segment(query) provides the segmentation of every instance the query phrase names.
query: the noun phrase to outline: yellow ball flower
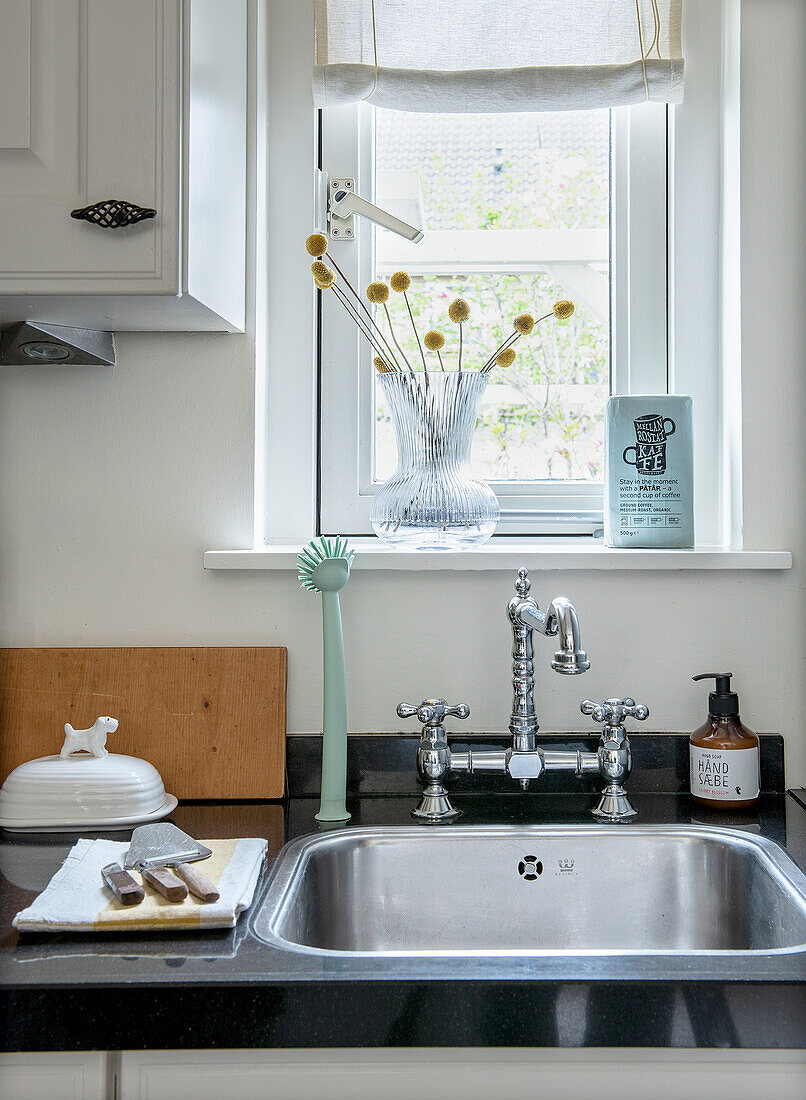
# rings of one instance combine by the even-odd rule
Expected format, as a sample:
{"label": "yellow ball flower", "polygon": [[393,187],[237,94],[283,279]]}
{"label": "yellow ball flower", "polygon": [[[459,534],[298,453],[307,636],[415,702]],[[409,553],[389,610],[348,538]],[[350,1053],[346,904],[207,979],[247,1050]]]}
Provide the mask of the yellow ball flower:
{"label": "yellow ball flower", "polygon": [[434,351],[438,351],[445,345],[445,338],[443,334],[437,330],[428,330],[423,337],[423,343],[428,350]]}
{"label": "yellow ball flower", "polygon": [[516,357],[516,351],[512,348],[508,348],[500,352],[495,361],[498,366],[505,368],[511,366]]}
{"label": "yellow ball flower", "polygon": [[407,272],[403,271],[397,271],[390,278],[390,284],[393,291],[400,293],[407,291],[411,285],[411,278]]}
{"label": "yellow ball flower", "polygon": [[386,303],[389,297],[389,287],[384,283],[380,281],[376,281],[369,284],[366,289],[366,295],[369,301],[375,304],[382,304]]}
{"label": "yellow ball flower", "polygon": [[565,320],[571,317],[575,311],[575,304],[569,300],[559,300],[553,304],[553,312],[556,318],[560,320]]}
{"label": "yellow ball flower", "polygon": [[379,373],[388,373],[393,371],[393,368],[387,364],[377,355],[373,360],[374,366]]}
{"label": "yellow ball flower", "polygon": [[316,285],[321,289],[326,289],[332,286],[335,281],[335,274],[322,260],[317,260],[311,265],[311,269]]}
{"label": "yellow ball flower", "polygon": [[328,245],[327,239],[325,235],[320,233],[315,233],[308,236],[305,242],[305,246],[307,251],[311,256],[320,257],[326,254]]}
{"label": "yellow ball flower", "polygon": [[526,335],[530,334],[535,325],[536,321],[533,315],[529,313],[524,313],[515,317],[513,323],[513,327],[519,334]]}
{"label": "yellow ball flower", "polygon": [[468,319],[470,312],[469,304],[463,298],[458,298],[450,303],[448,310],[449,317],[451,321],[458,324]]}

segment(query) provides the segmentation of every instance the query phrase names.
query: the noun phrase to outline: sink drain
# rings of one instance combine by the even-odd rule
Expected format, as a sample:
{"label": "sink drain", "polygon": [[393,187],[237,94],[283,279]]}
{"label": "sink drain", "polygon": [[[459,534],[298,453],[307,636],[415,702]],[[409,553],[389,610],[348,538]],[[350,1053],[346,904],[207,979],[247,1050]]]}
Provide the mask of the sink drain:
{"label": "sink drain", "polygon": [[543,873],[543,864],[535,856],[529,855],[525,855],[519,862],[518,867],[518,871],[521,877],[528,881],[534,881]]}

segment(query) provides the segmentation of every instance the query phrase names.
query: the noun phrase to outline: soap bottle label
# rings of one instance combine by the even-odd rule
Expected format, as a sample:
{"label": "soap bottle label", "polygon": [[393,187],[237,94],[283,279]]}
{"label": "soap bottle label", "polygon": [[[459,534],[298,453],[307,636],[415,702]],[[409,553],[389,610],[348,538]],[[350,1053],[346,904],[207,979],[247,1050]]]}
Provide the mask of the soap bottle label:
{"label": "soap bottle label", "polygon": [[693,795],[715,801],[754,801],[759,795],[759,747],[726,750],[720,749],[711,749],[690,745],[690,790]]}

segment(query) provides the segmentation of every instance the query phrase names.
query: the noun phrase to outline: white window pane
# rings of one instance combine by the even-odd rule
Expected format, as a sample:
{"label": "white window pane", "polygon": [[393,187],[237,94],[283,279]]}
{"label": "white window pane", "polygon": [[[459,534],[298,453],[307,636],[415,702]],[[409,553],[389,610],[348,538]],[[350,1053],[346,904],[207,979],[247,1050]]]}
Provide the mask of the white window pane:
{"label": "white window pane", "polygon": [[[604,403],[610,391],[610,328],[609,321],[610,117],[607,111],[454,116],[375,110],[376,202],[409,221],[424,225],[427,237],[415,247],[384,231],[376,233],[375,270],[381,278],[403,266],[414,278],[408,297],[420,335],[435,327],[446,333],[445,366],[456,367],[457,332],[446,316],[447,303],[459,294],[471,302],[472,316],[463,333],[463,367],[477,369],[511,331],[511,319],[520,312],[547,313],[557,298],[572,298],[577,304],[576,316],[561,325],[551,317],[515,346],[518,354],[513,367],[493,372],[476,437],[473,460],[480,475],[495,481],[601,481]],[[388,417],[379,396],[375,430],[375,478],[382,481],[393,471],[395,450]],[[423,365],[403,298],[393,294],[389,307],[396,335],[412,366]],[[440,369],[433,356],[428,356],[429,369]]]}

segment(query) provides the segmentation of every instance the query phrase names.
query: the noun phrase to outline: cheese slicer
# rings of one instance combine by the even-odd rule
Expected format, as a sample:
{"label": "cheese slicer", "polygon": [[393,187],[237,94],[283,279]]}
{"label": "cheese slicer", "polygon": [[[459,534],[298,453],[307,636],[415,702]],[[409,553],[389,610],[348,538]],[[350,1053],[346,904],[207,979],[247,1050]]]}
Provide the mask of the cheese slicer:
{"label": "cheese slicer", "polygon": [[141,872],[146,881],[171,901],[182,901],[187,895],[188,889],[203,902],[211,902],[219,899],[219,893],[214,883],[189,864],[208,858],[212,853],[211,849],[201,844],[172,824],[165,822],[140,826],[133,830],[131,843],[124,863],[127,869],[134,868]]}

